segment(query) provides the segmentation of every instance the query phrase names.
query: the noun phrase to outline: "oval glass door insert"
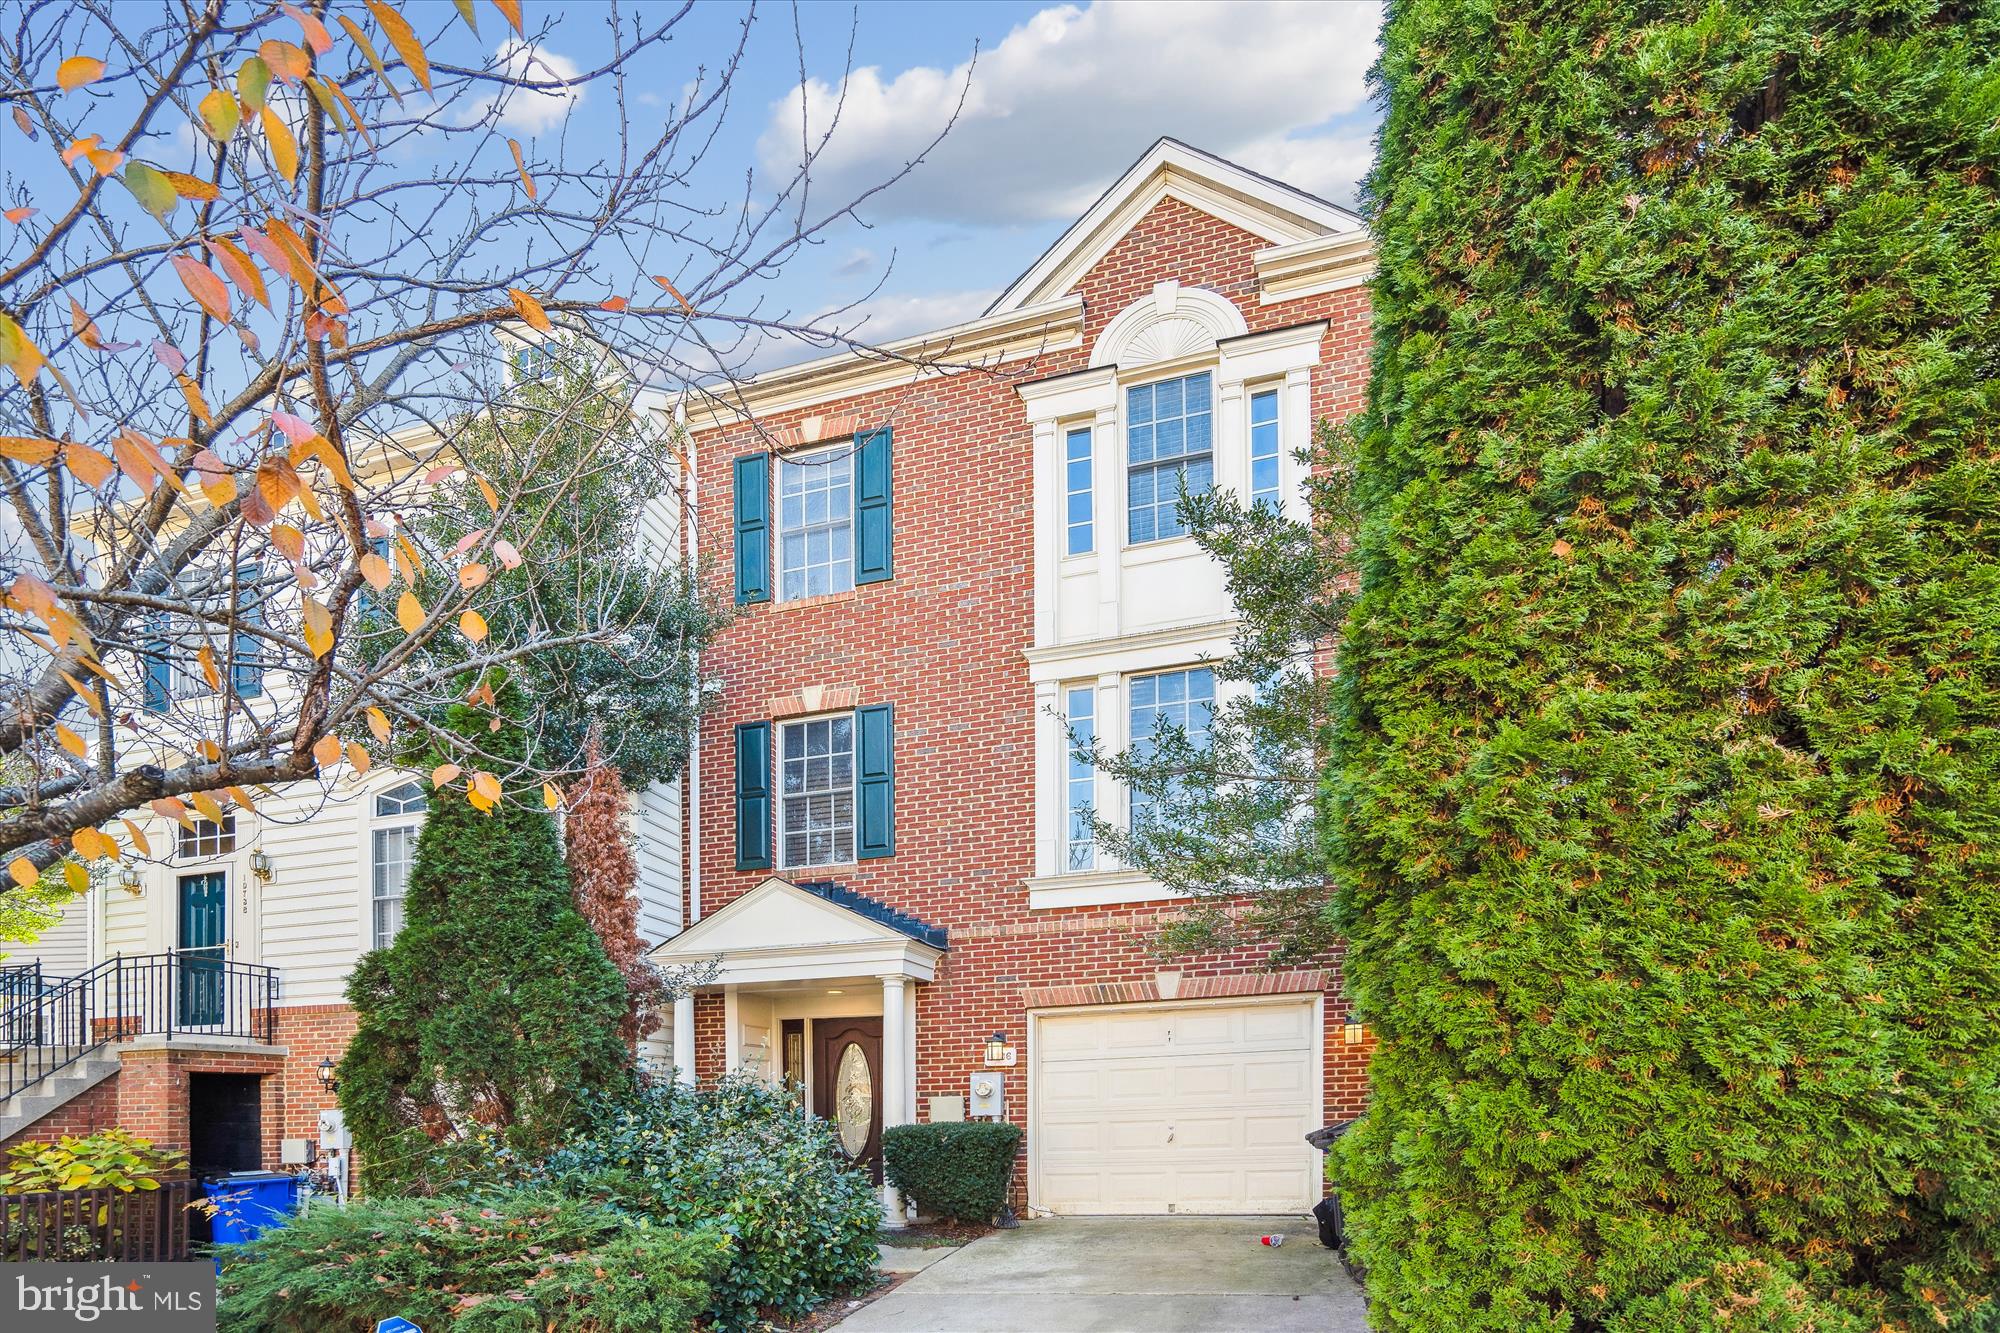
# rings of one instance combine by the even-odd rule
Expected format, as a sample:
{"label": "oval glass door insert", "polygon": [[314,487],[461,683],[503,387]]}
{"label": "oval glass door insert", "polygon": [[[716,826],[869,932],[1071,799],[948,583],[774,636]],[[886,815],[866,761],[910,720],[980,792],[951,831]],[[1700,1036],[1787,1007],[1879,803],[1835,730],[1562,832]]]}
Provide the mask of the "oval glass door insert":
{"label": "oval glass door insert", "polygon": [[844,1047],[837,1066],[834,1104],[836,1125],[843,1148],[850,1157],[859,1157],[868,1145],[872,1115],[872,1081],[864,1050],[860,1044],[851,1042]]}

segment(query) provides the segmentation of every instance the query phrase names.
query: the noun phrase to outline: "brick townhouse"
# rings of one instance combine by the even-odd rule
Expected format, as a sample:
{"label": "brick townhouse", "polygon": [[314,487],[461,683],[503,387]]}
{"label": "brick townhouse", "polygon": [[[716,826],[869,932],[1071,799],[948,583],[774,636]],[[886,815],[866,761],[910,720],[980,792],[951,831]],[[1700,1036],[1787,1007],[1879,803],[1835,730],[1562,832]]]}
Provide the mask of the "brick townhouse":
{"label": "brick townhouse", "polygon": [[727,404],[688,403],[699,495],[691,540],[731,572],[740,615],[707,660],[723,685],[688,780],[686,930],[655,954],[664,961],[720,960],[716,983],[676,1006],[674,1041],[686,1078],[746,1069],[799,1080],[853,1155],[878,1172],[882,1126],[997,1114],[1026,1128],[1016,1202],[1056,1213],[1276,1212],[1304,1208],[1320,1195],[1320,1159],[1303,1134],[1361,1109],[1368,1038],[1347,1016],[1334,956],[1309,969],[1270,970],[1263,948],[1163,960],[1151,942],[1174,897],[1092,845],[1080,808],[1126,819],[1126,794],[1070,753],[1066,726],[1119,750],[1166,718],[1197,729],[1228,688],[1210,665],[1227,654],[1233,622],[1218,569],[1184,534],[1174,509],[1179,484],[1222,487],[1303,514],[1301,446],[1316,420],[1356,411],[1367,374],[1369,241],[1354,214],[1174,141],[1160,141],[976,321],[896,343],[890,356],[842,354],[760,376]]}

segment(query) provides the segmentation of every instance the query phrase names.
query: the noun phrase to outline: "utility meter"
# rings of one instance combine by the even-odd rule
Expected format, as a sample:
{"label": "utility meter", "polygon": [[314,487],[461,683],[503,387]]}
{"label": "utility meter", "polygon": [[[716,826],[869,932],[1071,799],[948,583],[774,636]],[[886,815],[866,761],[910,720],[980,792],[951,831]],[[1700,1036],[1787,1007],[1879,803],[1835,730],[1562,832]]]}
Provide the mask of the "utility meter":
{"label": "utility meter", "polygon": [[1004,1118],[1004,1074],[990,1071],[977,1071],[970,1076],[970,1092],[967,1113],[974,1117]]}

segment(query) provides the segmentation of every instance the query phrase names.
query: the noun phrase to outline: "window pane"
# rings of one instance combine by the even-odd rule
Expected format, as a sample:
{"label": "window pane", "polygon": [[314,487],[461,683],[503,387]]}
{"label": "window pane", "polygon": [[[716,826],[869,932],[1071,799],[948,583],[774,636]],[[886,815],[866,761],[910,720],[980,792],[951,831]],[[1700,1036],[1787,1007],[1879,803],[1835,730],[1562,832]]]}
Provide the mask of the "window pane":
{"label": "window pane", "polygon": [[853,587],[851,549],[852,506],[852,447],[842,446],[798,458],[781,459],[778,464],[780,496],[779,593],[782,600],[846,591]]}
{"label": "window pane", "polygon": [[[1214,709],[1214,674],[1210,668],[1193,668],[1132,678],[1128,686],[1131,749],[1143,756],[1154,752],[1154,738],[1167,728],[1179,728],[1188,743],[1198,749],[1207,747]],[[1131,813],[1135,825],[1152,813],[1150,802],[1135,793]]]}
{"label": "window pane", "polygon": [[1066,868],[1071,871],[1094,868],[1094,839],[1089,816],[1095,805],[1095,767],[1087,757],[1088,747],[1095,738],[1094,715],[1094,686],[1071,687],[1067,692],[1066,707],[1069,728],[1074,738],[1067,760],[1065,790],[1068,825],[1066,836]]}
{"label": "window pane", "polygon": [[1127,419],[1128,509],[1127,541],[1136,543],[1184,535],[1187,529],[1176,511],[1183,486],[1190,495],[1206,494],[1213,486],[1212,375],[1201,373],[1129,390]]}
{"label": "window pane", "polygon": [[1267,391],[1253,395],[1251,402],[1251,499],[1253,503],[1264,503],[1274,509],[1280,506],[1279,483],[1279,430],[1277,416],[1277,391]]}
{"label": "window pane", "polygon": [[842,864],[854,860],[854,753],[852,716],[786,722],[781,727],[781,752],[786,756],[780,805],[782,866],[789,868]]}

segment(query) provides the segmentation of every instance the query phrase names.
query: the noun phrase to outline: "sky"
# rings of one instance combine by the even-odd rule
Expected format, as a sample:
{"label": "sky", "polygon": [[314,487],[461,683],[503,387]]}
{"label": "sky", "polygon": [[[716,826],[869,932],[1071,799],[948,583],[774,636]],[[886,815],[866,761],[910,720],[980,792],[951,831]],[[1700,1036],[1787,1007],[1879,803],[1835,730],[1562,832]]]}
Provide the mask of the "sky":
{"label": "sky", "polygon": [[[815,176],[821,199],[851,196],[888,178],[950,125],[944,139],[908,179],[866,203],[860,224],[843,222],[781,274],[783,303],[802,314],[862,303],[843,323],[865,318],[861,336],[876,342],[973,318],[1158,137],[1172,136],[1345,205],[1368,166],[1377,118],[1365,81],[1376,52],[1379,5],[1357,1],[1210,3],[1194,0],[1045,5],[997,0],[865,0],[756,7],[732,109],[711,159],[718,175],[783,171],[799,154],[802,110],[814,136],[834,124]],[[705,61],[732,45],[747,6],[702,0],[667,53],[657,86],[638,97],[665,108]],[[538,53],[557,69],[587,58],[604,10],[593,0],[569,0]],[[578,139],[606,109],[587,95],[580,102],[508,107],[517,129]],[[758,358],[767,367],[816,353],[775,346]]]}

